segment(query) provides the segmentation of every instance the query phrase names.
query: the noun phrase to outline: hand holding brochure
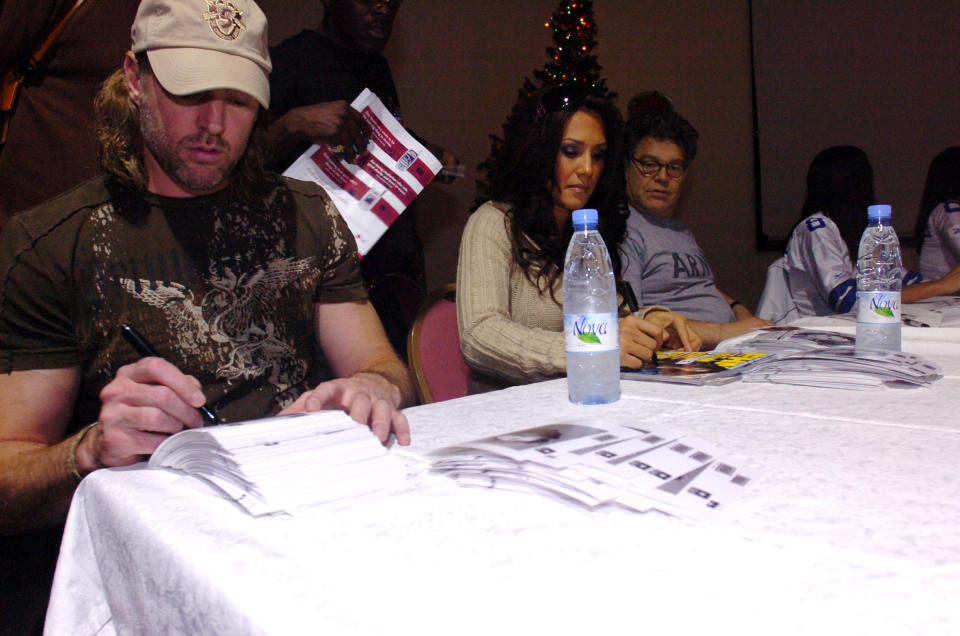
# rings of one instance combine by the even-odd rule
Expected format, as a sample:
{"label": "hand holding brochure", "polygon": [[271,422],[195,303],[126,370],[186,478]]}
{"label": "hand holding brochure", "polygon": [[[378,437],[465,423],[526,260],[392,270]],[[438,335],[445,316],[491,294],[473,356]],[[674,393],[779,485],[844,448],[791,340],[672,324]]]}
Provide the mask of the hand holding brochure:
{"label": "hand holding brochure", "polygon": [[326,190],[355,237],[360,257],[364,256],[389,227],[441,170],[441,162],[411,135],[394,117],[375,94],[366,88],[351,104],[371,127],[371,136],[365,153],[360,155],[353,164],[338,156],[326,145],[313,145],[282,174],[297,179],[316,182]]}

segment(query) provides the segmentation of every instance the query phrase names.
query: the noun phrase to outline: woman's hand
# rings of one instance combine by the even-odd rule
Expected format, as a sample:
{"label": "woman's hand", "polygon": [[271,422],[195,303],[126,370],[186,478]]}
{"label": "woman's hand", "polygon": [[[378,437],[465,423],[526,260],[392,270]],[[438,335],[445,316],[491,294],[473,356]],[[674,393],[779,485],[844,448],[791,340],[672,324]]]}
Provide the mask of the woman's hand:
{"label": "woman's hand", "polygon": [[676,314],[671,311],[660,309],[649,313],[646,319],[660,326],[666,334],[662,348],[669,349],[682,349],[686,351],[698,351],[703,343],[703,339],[690,325],[687,321],[687,317],[682,314]]}
{"label": "woman's hand", "polygon": [[666,344],[670,348],[683,348],[688,351],[694,351],[701,346],[701,337],[688,326],[685,316],[668,311],[655,311],[648,314],[646,318],[631,315],[619,320],[620,338],[620,363],[623,368],[640,368],[654,353]]}

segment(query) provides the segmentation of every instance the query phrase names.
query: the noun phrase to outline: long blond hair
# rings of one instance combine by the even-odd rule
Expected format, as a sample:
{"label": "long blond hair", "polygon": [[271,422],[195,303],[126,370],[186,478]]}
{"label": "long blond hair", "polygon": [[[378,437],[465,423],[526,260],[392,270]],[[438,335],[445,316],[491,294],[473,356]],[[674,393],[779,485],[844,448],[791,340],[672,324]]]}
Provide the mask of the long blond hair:
{"label": "long blond hair", "polygon": [[[148,180],[143,160],[144,145],[140,125],[139,109],[129,95],[123,69],[119,69],[106,79],[99,90],[94,103],[99,165],[109,175],[121,186],[138,191],[146,191]],[[238,197],[256,197],[269,191],[272,180],[267,178],[266,169],[267,162],[265,138],[266,124],[266,112],[261,106],[245,151],[231,176],[230,187]],[[145,54],[138,54],[137,59],[141,75],[150,72],[149,62]]]}

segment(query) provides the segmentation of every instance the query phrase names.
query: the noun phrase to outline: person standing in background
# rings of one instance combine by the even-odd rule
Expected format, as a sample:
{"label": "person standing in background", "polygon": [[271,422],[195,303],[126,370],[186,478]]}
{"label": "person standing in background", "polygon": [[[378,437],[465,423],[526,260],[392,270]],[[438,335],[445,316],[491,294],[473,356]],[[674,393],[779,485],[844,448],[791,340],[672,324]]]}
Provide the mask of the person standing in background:
{"label": "person standing in background", "polygon": [[[138,4],[137,0],[85,0],[67,22],[37,69],[28,72],[19,94],[8,130],[8,138],[0,153],[0,228],[14,214],[34,206],[96,175],[98,171],[94,126],[93,101],[101,83],[118,67],[128,46],[130,27]],[[58,22],[75,4],[76,0],[32,0],[28,2],[0,2],[0,78],[12,69],[25,69],[28,60]]]}
{"label": "person standing in background", "polygon": [[[402,124],[403,118],[393,77],[383,51],[387,44],[402,0],[321,0],[325,9],[321,25],[313,30],[304,30],[270,49],[274,68],[271,76],[271,123],[269,139],[274,152],[277,170],[281,172],[312,144],[325,144],[351,161],[366,148],[370,128],[349,103],[368,87]],[[361,271],[370,291],[370,298],[396,351],[405,358],[409,320],[399,308],[412,287],[400,281],[412,282],[422,298],[426,283],[422,244],[417,232],[415,202],[393,224],[361,261]],[[451,152],[417,137],[447,167],[459,162]],[[439,181],[448,182],[453,179],[440,176]]]}

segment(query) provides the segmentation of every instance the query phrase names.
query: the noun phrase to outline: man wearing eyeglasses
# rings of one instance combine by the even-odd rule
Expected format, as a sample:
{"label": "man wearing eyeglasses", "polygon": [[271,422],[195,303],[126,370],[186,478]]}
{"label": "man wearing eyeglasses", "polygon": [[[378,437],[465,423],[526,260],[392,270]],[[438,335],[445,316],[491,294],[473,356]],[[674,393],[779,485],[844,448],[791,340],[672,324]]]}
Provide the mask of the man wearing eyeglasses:
{"label": "man wearing eyeglasses", "polygon": [[747,307],[717,288],[711,267],[689,227],[675,217],[691,163],[696,153],[698,134],[691,124],[676,112],[667,98],[657,91],[636,96],[629,105],[630,118],[626,126],[625,180],[630,211],[627,234],[621,249],[624,264],[623,279],[631,285],[641,305],[661,304],[687,316],[691,325],[703,339],[705,345],[714,345],[719,341],[771,323],[754,317]]}
{"label": "man wearing eyeglasses", "polygon": [[[387,60],[382,53],[391,35],[393,23],[403,0],[321,0],[324,7],[323,21],[317,29],[303,31],[272,48],[273,71],[271,75],[271,114],[276,118],[270,128],[270,137],[276,152],[278,170],[282,171],[313,143],[328,145],[351,162],[365,149],[370,132],[369,127],[359,114],[349,104],[365,87],[375,93],[397,119],[403,123],[397,92]],[[397,299],[410,293],[400,282],[405,280],[419,287],[421,297],[425,284],[424,261],[421,242],[416,230],[415,206],[410,206],[390,227],[361,262],[363,278],[370,290],[370,298],[381,319],[394,348],[404,358],[408,327],[407,318],[399,308]],[[459,162],[453,154],[418,137],[446,166],[454,166]],[[454,177],[439,176],[438,182],[449,183]]]}

